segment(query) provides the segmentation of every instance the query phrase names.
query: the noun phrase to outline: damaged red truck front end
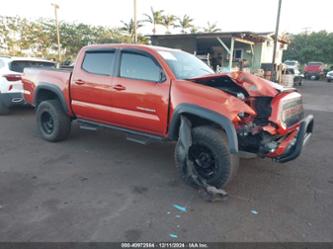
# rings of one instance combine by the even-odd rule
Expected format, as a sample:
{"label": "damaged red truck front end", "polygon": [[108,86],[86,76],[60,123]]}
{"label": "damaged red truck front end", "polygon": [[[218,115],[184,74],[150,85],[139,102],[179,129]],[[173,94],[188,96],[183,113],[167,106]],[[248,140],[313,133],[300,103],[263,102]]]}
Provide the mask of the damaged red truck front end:
{"label": "damaged red truck front end", "polygon": [[313,127],[313,118],[312,114],[304,118],[304,114],[302,100],[302,96],[293,88],[286,88],[280,85],[245,72],[233,72],[233,73],[208,76],[192,79],[194,82],[218,88],[232,95],[239,100],[228,107],[229,114],[233,104],[237,111],[231,118],[236,130],[238,141],[238,150],[256,154],[261,157],[266,157],[271,158],[277,162],[284,163],[297,158],[300,154],[303,147],[312,135]]}

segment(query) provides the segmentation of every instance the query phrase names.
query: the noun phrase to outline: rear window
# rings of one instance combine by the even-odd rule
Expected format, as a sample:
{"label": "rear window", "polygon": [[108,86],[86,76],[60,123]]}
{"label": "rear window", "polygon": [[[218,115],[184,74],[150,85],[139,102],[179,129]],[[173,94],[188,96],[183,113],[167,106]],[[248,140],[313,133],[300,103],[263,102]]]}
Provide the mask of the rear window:
{"label": "rear window", "polygon": [[23,73],[24,69],[30,67],[53,68],[55,67],[55,63],[49,62],[38,61],[16,60],[17,61],[12,61],[10,64],[9,69],[12,71],[20,73]]}
{"label": "rear window", "polygon": [[112,75],[112,71],[115,51],[89,51],[87,52],[86,52],[84,60],[82,64],[82,68],[86,71],[90,73],[102,75]]}

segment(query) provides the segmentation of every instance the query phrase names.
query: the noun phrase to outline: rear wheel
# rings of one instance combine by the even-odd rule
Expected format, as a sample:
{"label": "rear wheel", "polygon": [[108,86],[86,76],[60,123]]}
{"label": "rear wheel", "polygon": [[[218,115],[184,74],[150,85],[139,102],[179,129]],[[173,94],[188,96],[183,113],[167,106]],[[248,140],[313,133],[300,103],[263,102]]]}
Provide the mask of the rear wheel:
{"label": "rear wheel", "polygon": [[65,140],[69,135],[71,127],[71,120],[69,116],[67,116],[58,100],[49,100],[47,101],[43,101],[38,107],[36,113],[37,123],[39,131],[43,138],[48,141],[55,142]]}
{"label": "rear wheel", "polygon": [[[195,169],[199,176],[209,184],[218,188],[222,188],[228,184],[236,174],[239,164],[239,158],[236,156],[230,153],[227,144],[226,134],[222,130],[209,126],[201,126],[199,127],[195,127],[192,131],[192,144],[190,148],[188,157],[192,162]],[[178,140],[175,151],[175,161],[181,175],[185,182],[193,186],[194,184],[192,179],[187,176],[187,169],[186,160],[183,160],[184,152],[181,144]]]}

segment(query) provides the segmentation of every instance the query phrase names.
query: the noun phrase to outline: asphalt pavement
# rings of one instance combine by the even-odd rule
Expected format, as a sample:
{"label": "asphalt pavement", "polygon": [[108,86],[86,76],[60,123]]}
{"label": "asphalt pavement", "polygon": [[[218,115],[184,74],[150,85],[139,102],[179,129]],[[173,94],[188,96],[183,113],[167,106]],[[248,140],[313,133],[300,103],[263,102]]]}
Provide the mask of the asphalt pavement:
{"label": "asphalt pavement", "polygon": [[[0,241],[173,241],[205,241],[209,242],[226,241],[267,241],[324,242],[333,241],[333,83],[314,81],[307,81],[299,90],[303,93],[306,112],[315,114],[315,129],[313,137],[301,156],[294,161],[284,164],[277,164],[268,159],[258,159],[242,160],[237,177],[226,189],[230,196],[226,201],[211,203],[204,201],[197,191],[185,185],[178,176],[173,159],[174,144],[153,144],[144,146],[126,140],[124,135],[108,130],[100,130],[96,132],[81,130],[74,124],[69,140],[59,143],[49,143],[41,139],[36,130],[34,111],[30,108],[15,108],[9,116],[0,116]],[[175,209],[174,204],[186,207],[186,212]],[[175,234],[178,238],[172,238],[169,234]]]}

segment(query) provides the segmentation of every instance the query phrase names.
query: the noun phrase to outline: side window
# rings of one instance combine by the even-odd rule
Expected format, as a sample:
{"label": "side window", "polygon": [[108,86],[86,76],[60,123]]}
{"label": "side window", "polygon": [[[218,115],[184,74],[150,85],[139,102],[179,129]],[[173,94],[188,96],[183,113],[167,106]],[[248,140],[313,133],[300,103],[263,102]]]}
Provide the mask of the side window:
{"label": "side window", "polygon": [[134,79],[158,82],[161,80],[161,70],[159,66],[153,61],[153,59],[147,56],[135,53],[127,52],[123,52],[121,58],[120,73],[120,77]]}
{"label": "side window", "polygon": [[235,49],[234,52],[234,58],[235,60],[239,60],[243,58],[243,50],[241,49]]}
{"label": "side window", "polygon": [[82,64],[82,69],[90,73],[102,75],[112,75],[112,71],[114,59],[114,55],[115,55],[114,51],[87,51],[85,55],[84,60]]}

